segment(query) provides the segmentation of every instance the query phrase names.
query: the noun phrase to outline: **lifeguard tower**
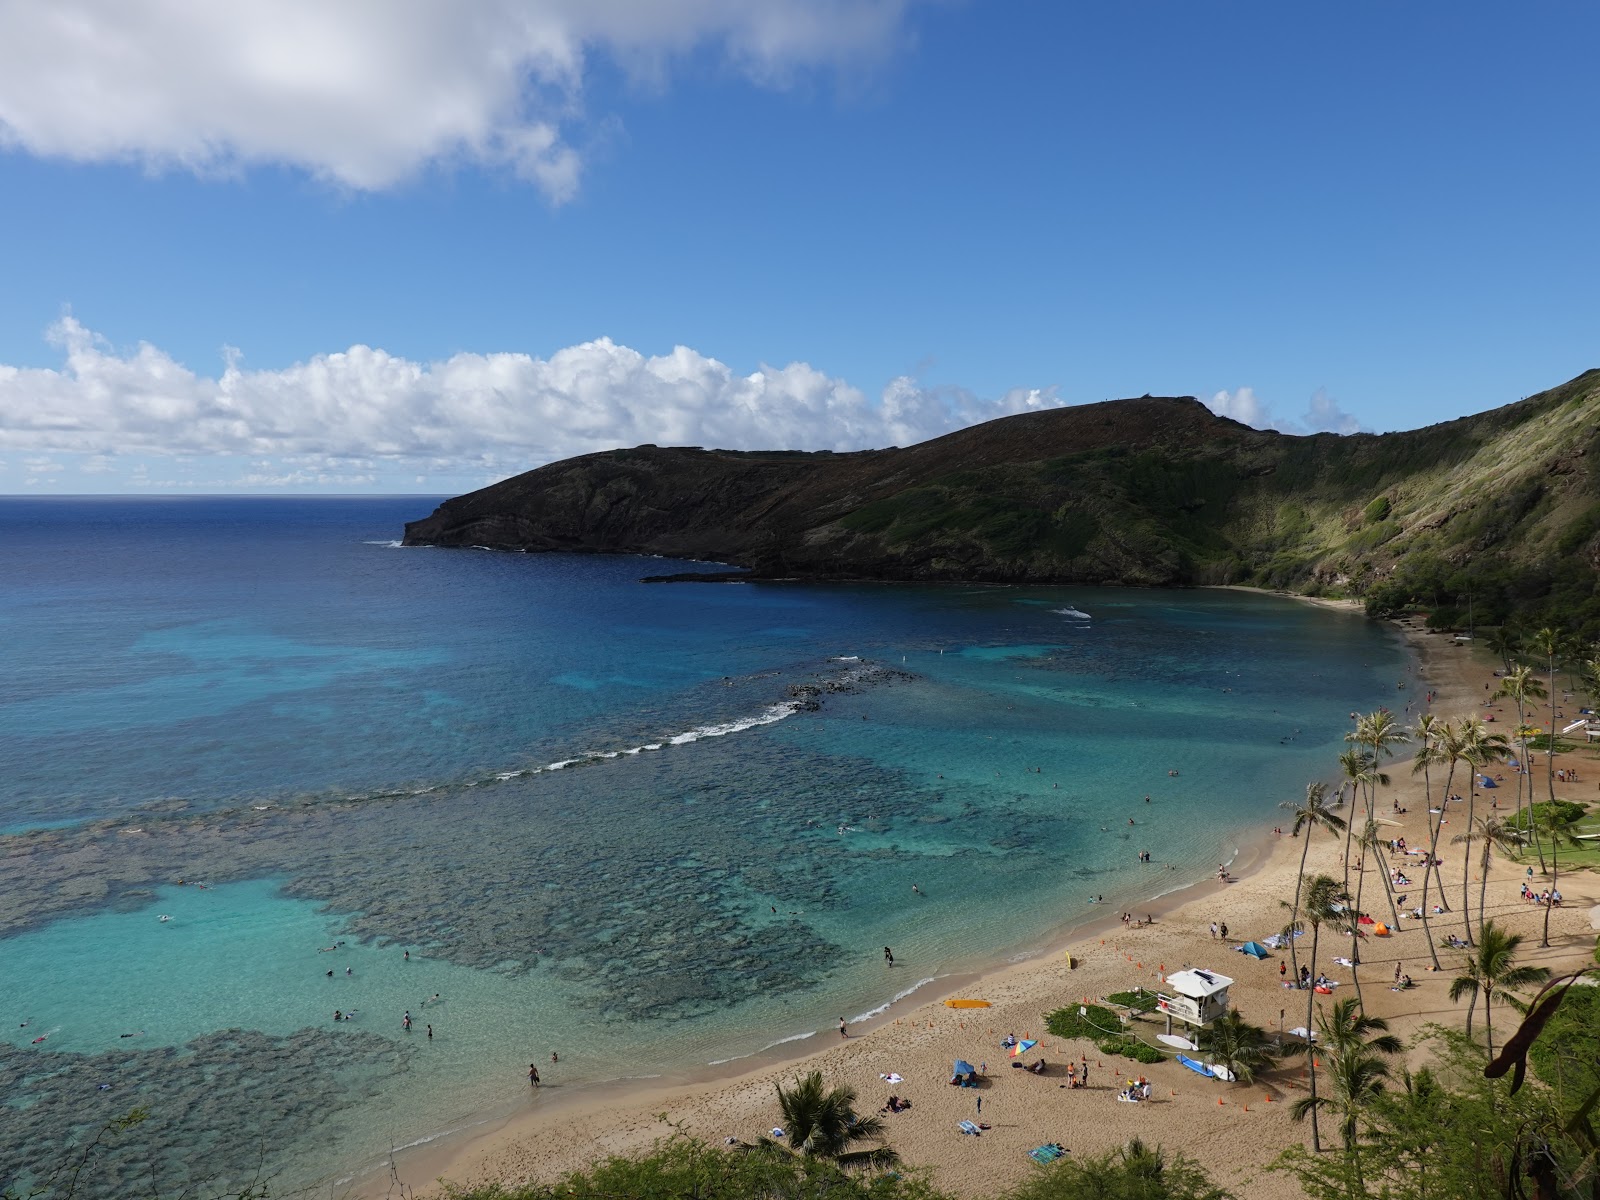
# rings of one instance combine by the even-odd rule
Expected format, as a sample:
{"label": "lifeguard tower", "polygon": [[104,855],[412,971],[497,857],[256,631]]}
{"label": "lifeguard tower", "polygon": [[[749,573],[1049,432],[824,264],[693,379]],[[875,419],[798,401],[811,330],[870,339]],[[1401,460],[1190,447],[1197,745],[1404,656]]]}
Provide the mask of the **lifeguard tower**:
{"label": "lifeguard tower", "polygon": [[1165,982],[1169,992],[1158,992],[1158,1011],[1166,1015],[1168,1035],[1172,1033],[1172,1023],[1175,1018],[1191,1026],[1203,1026],[1226,1014],[1230,1007],[1228,990],[1234,980],[1217,972],[1199,969],[1185,969],[1168,975]]}

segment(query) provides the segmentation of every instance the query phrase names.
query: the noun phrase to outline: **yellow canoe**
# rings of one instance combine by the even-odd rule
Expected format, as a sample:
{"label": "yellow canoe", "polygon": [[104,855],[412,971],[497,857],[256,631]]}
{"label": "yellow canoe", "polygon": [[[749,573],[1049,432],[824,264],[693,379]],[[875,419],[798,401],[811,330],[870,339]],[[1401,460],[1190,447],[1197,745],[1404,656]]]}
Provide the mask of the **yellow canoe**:
{"label": "yellow canoe", "polygon": [[989,1001],[980,999],[946,999],[943,1004],[954,1009],[983,1008],[992,1006]]}

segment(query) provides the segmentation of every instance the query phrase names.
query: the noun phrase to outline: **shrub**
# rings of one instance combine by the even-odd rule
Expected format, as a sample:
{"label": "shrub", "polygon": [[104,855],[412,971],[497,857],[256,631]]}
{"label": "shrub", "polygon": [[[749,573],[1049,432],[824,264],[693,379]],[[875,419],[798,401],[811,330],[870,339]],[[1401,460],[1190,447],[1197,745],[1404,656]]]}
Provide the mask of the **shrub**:
{"label": "shrub", "polygon": [[1156,994],[1148,991],[1130,992],[1113,993],[1105,998],[1110,1002],[1129,1008],[1140,1013],[1144,1013],[1152,1011],[1156,1008],[1158,1001]]}

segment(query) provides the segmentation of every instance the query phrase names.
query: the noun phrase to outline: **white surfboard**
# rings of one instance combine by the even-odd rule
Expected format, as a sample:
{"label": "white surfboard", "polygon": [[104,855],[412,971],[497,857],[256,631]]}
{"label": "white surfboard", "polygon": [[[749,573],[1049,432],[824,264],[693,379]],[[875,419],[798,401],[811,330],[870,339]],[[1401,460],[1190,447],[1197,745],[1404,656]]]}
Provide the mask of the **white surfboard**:
{"label": "white surfboard", "polygon": [[1235,1081],[1235,1076],[1233,1072],[1224,1066],[1214,1063],[1207,1063],[1205,1064],[1216,1078],[1229,1082]]}
{"label": "white surfboard", "polygon": [[1157,1040],[1173,1048],[1188,1051],[1198,1050],[1198,1045],[1194,1042],[1177,1034],[1157,1034]]}

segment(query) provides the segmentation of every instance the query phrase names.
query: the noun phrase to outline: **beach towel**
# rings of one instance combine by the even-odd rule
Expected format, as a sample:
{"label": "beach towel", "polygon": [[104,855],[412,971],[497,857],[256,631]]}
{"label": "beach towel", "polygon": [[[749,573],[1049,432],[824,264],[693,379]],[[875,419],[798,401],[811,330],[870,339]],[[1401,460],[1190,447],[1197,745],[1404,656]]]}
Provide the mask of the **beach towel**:
{"label": "beach towel", "polygon": [[981,1136],[981,1132],[979,1126],[970,1120],[964,1120],[958,1123],[958,1127],[962,1133],[977,1136]]}
{"label": "beach towel", "polygon": [[1214,1074],[1208,1066],[1180,1053],[1175,1058],[1180,1064],[1201,1075],[1208,1078],[1215,1078]]}
{"label": "beach towel", "polygon": [[1053,1144],[1046,1144],[1028,1152],[1030,1158],[1041,1164],[1049,1164],[1065,1154],[1065,1150]]}
{"label": "beach towel", "polygon": [[1350,958],[1336,956],[1334,959],[1335,963],[1348,967],[1352,967],[1355,965]]}
{"label": "beach towel", "polygon": [[898,1083],[903,1082],[903,1078],[900,1074],[891,1072],[891,1073],[880,1074],[880,1078],[891,1083]]}

